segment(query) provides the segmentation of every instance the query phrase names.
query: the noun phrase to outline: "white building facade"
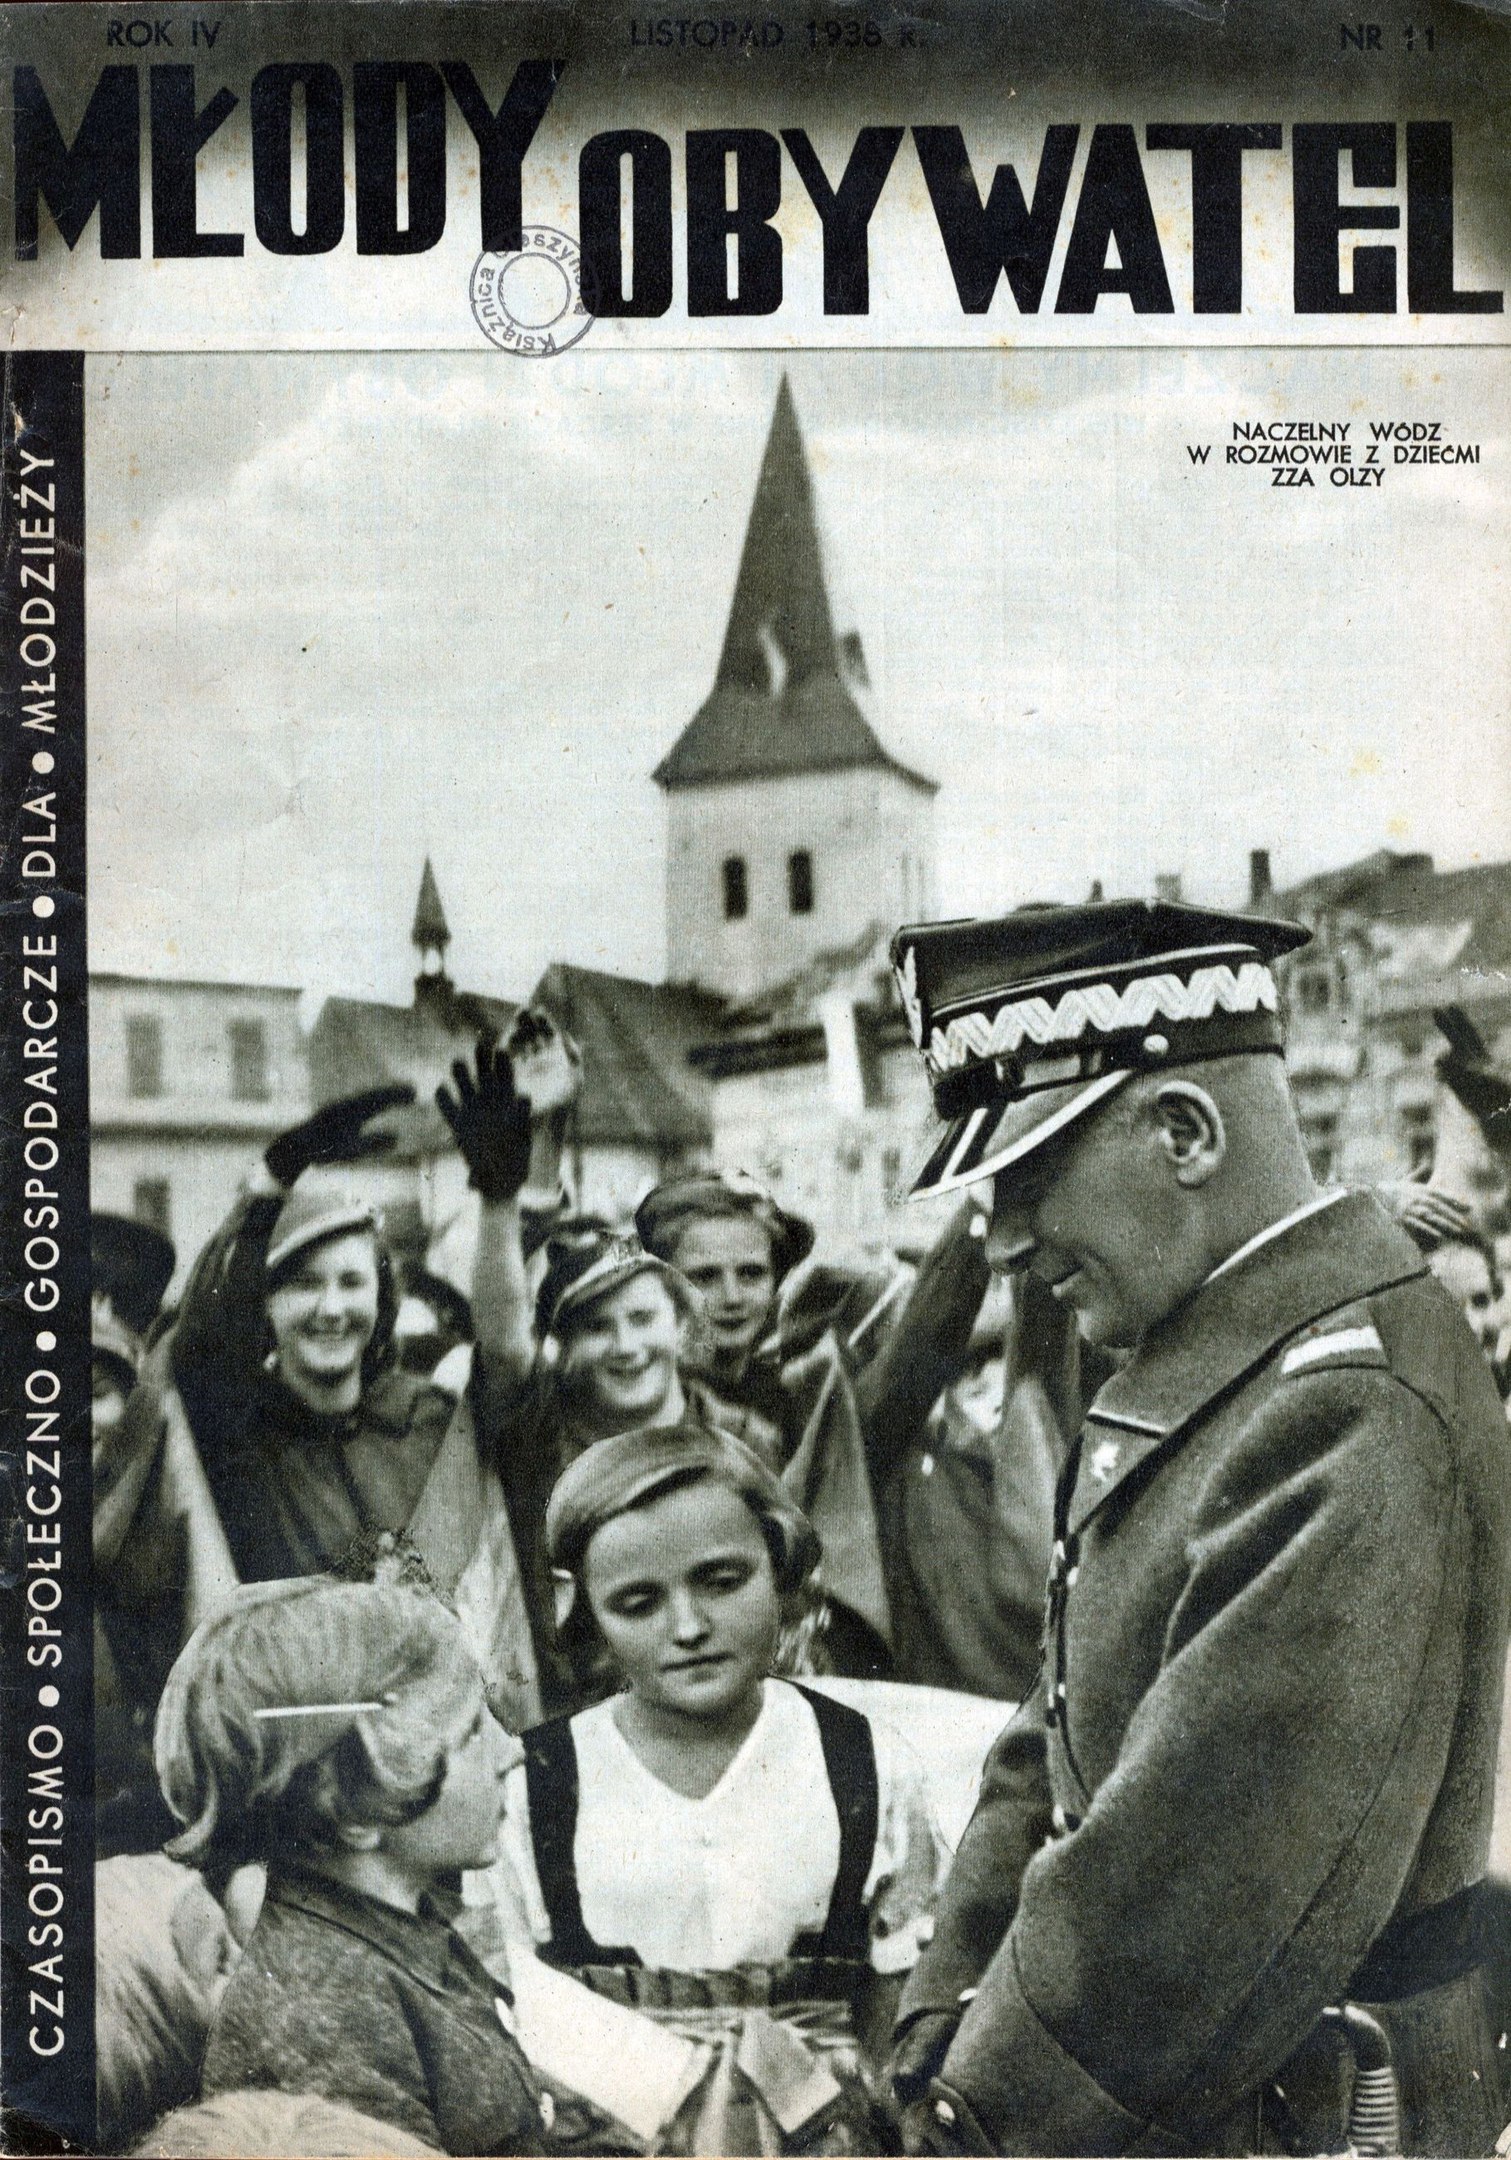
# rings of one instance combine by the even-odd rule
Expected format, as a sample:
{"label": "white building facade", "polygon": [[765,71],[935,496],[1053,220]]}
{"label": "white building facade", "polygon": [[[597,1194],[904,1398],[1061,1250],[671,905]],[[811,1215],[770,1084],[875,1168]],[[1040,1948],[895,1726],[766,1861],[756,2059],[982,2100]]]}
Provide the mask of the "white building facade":
{"label": "white building facade", "polygon": [[99,972],[90,977],[91,1194],[93,1207],[144,1221],[173,1239],[178,1254],[174,1291],[201,1247],[221,1222],[271,1137],[309,1114],[309,1071],[295,988],[154,979]]}

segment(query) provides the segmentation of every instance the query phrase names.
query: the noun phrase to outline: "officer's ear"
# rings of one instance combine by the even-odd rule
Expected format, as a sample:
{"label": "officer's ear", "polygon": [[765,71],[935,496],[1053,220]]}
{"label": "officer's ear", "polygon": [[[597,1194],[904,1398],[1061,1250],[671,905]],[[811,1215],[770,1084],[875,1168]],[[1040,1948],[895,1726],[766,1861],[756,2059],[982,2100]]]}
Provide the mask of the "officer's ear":
{"label": "officer's ear", "polygon": [[1179,1185],[1192,1189],[1205,1185],[1221,1164],[1227,1151],[1227,1138],[1222,1113],[1210,1092],[1192,1081],[1172,1077],[1160,1083],[1153,1105],[1156,1147],[1172,1169]]}

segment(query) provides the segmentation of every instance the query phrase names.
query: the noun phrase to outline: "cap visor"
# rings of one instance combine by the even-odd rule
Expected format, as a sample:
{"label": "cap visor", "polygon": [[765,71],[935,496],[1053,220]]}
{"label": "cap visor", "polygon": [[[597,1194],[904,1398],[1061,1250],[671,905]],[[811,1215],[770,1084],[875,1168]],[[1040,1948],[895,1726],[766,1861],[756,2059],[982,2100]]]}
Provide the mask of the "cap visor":
{"label": "cap visor", "polygon": [[697,1310],[701,1301],[692,1284],[673,1266],[647,1251],[632,1258],[596,1263],[562,1292],[552,1311],[549,1331],[555,1335],[562,1320],[618,1290],[642,1274],[655,1274],[665,1283],[674,1300],[689,1312]]}
{"label": "cap visor", "polygon": [[956,1191],[986,1179],[1030,1154],[1124,1084],[1132,1075],[1125,1069],[1106,1073],[1087,1082],[1046,1089],[1020,1100],[978,1108],[951,1122],[931,1150],[908,1195],[910,1201]]}
{"label": "cap visor", "polygon": [[353,1231],[362,1230],[378,1233],[379,1225],[375,1211],[369,1203],[355,1200],[348,1204],[335,1206],[295,1227],[288,1235],[269,1244],[265,1262],[266,1272],[271,1275],[297,1254],[316,1244]]}

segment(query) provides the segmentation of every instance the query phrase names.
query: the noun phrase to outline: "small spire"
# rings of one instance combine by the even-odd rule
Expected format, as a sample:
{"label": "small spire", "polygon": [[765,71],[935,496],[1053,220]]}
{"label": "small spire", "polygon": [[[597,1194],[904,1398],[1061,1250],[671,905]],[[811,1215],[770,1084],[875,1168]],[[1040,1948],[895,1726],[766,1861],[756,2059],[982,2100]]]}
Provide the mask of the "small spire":
{"label": "small spire", "polygon": [[[450,934],[429,855],[424,862],[410,942],[421,952],[423,971],[439,974],[444,971],[444,952],[450,941]],[[433,968],[428,964],[433,954]]]}

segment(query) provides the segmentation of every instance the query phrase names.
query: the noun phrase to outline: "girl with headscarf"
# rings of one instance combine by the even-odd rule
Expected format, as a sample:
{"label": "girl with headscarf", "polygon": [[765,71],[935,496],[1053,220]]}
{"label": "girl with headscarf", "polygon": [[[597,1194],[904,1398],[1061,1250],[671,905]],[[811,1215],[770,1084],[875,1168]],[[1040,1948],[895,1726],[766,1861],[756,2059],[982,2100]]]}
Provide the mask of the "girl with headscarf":
{"label": "girl with headscarf", "polygon": [[639,1430],[600,1442],[577,1458],[553,1494],[545,1527],[563,1637],[593,1640],[617,1668],[622,1692],[525,1735],[525,1763],[510,1775],[505,1851],[486,1888],[547,1959],[604,1993],[710,2046],[710,2068],[658,2149],[685,2152],[875,2152],[895,2148],[895,2130],[858,2033],[889,2029],[891,2002],[925,1935],[943,1859],[918,1766],[888,1729],[821,1692],[770,1676],[784,1615],[801,1596],[820,1558],[813,1530],[760,1459],[729,1436],[689,1426]]}
{"label": "girl with headscarf", "polygon": [[324,2095],[447,2153],[543,2153],[554,2108],[499,2014],[500,1987],[453,1927],[444,1888],[461,1869],[486,1865],[497,1849],[507,1767],[517,1748],[492,1718],[458,1623],[432,1596],[407,1586],[307,1578],[245,1587],[195,1632],[171,1671],[159,1709],[154,1750],[165,1799],[182,1828],[168,1852],[206,1871],[261,1860],[268,1870],[262,1911],[212,2020],[201,2077],[204,2095],[247,2088]]}

